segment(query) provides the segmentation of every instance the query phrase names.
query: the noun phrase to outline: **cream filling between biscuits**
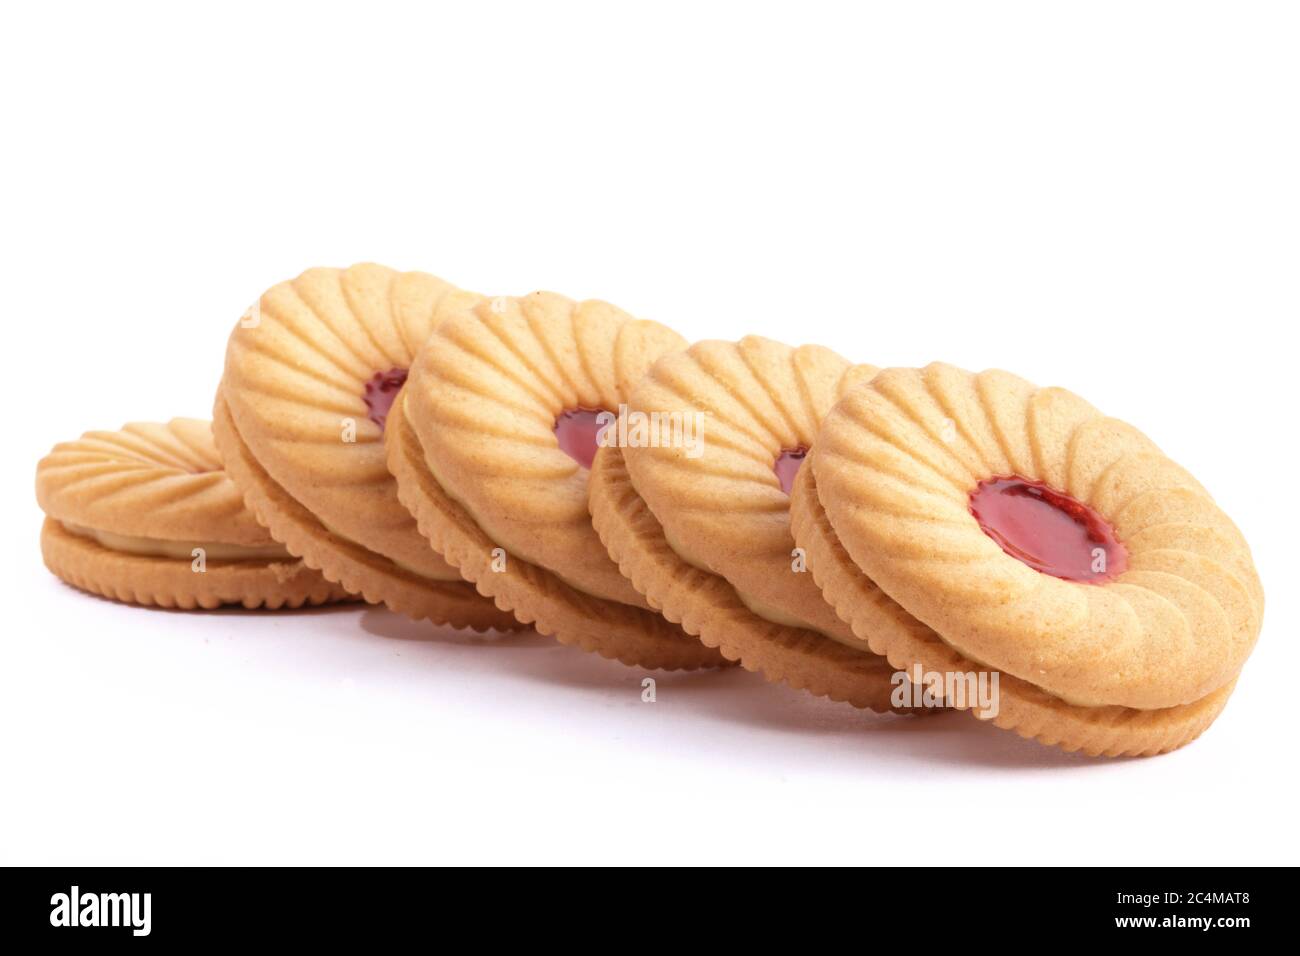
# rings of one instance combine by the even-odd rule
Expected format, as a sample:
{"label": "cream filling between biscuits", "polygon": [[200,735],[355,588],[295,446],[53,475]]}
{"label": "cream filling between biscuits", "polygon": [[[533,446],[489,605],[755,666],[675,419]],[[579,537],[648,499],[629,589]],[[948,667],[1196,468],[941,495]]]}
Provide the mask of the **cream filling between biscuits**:
{"label": "cream filling between biscuits", "polygon": [[[585,595],[602,600],[613,600],[613,599],[596,594],[586,588],[571,578],[554,569],[526,550],[516,547],[511,549],[511,553],[524,561],[544,570],[575,590]],[[426,461],[425,466],[434,481],[447,497],[465,510],[479,528],[483,529],[478,516],[465,500],[455,495],[447,487],[428,466]]]}
{"label": "cream filling between biscuits", "polygon": [[205,557],[212,560],[293,560],[288,551],[281,545],[250,546],[208,541],[186,541],[159,539],[141,536],[122,535],[60,521],[64,529],[77,536],[89,539],[112,551],[150,557],[191,560],[196,549],[202,549]]}
{"label": "cream filling between biscuits", "polygon": [[855,650],[872,653],[867,642],[855,639],[851,640],[828,633],[810,623],[762,601],[756,597],[736,587],[731,581],[711,567],[700,556],[684,546],[670,534],[667,528],[661,525],[667,542],[672,550],[686,563],[704,572],[723,577],[744,606],[757,616],[775,624],[810,631],[828,639]]}

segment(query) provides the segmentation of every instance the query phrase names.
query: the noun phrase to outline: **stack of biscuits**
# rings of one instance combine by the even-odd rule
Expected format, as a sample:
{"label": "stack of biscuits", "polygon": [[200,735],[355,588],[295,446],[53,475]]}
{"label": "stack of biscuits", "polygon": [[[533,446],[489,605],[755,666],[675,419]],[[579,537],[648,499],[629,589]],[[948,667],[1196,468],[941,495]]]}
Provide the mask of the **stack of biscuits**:
{"label": "stack of biscuits", "polygon": [[940,362],[920,369],[858,365],[820,345],[791,346],[758,337],[691,344],[674,330],[599,301],[574,301],[553,293],[491,297],[465,291],[431,275],[368,265],[312,269],[267,291],[235,324],[211,420],[130,425],[57,445],[36,469],[45,564],[67,583],[108,598],[153,607],[282,609],[357,599],[439,625],[484,630],[528,628],[634,667],[677,669],[733,665],[858,708],[915,716],[954,708],[1041,742],[1092,755],[1158,755],[1195,739],[1221,712],[1260,630],[1264,596],[1245,539],[1202,486],[1139,431],[1072,394],[996,370],[973,373]]}

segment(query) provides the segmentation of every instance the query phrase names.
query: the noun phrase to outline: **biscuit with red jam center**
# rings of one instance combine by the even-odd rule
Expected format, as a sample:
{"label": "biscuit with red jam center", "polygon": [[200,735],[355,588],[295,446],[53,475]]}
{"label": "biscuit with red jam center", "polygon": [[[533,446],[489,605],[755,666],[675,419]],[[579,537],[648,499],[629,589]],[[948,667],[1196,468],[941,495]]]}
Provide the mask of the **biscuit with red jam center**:
{"label": "biscuit with red jam center", "polygon": [[386,468],[382,433],[416,351],[445,311],[479,298],[430,275],[363,263],[346,269],[317,268],[270,288],[240,321],[229,339],[225,368],[214,410],[214,433],[226,468],[272,536],[330,579],[365,598],[415,618],[478,629],[518,627],[515,619],[482,596],[430,548],[396,494],[396,483]]}
{"label": "biscuit with red jam center", "polygon": [[594,524],[608,550],[637,589],[664,614],[744,666],[813,693],[881,712],[891,709],[895,670],[834,614],[796,554],[788,519],[788,491],[816,434],[818,424],[845,384],[871,377],[874,367],[856,366],[822,346],[791,347],[752,335],[736,343],[709,341],[661,358],[633,391],[627,411],[634,424],[624,447],[603,448],[597,455],[589,492]]}
{"label": "biscuit with red jam center", "polygon": [[[1062,389],[1040,388],[1002,371],[975,374],[937,363],[924,369],[890,369],[847,394],[828,415],[793,492],[793,527],[824,593],[850,625],[899,666],[1000,672],[1003,708],[995,723],[1068,748],[1106,754],[1163,752],[1190,740],[1218,715],[1259,632],[1264,598],[1245,539],[1195,479],[1163,455],[1147,437]],[[879,623],[900,613],[921,620],[927,631],[897,632]]]}
{"label": "biscuit with red jam center", "polygon": [[435,549],[483,592],[546,635],[634,666],[674,669],[725,664],[718,651],[703,646],[650,607],[608,557],[592,527],[587,508],[587,481],[599,431],[627,399],[633,384],[658,355],[684,347],[685,341],[665,326],[635,318],[602,301],[575,302],[550,292],[481,302],[442,321],[418,355],[398,405],[392,410],[387,438],[390,470],[397,476],[400,496]]}

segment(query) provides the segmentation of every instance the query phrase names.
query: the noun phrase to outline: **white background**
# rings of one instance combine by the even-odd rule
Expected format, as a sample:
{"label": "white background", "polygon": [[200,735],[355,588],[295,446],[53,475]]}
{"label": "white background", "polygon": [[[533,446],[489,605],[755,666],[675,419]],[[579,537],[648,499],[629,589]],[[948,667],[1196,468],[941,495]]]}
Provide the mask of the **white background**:
{"label": "white background", "polygon": [[[4,615],[0,641],[0,861],[18,863],[461,862],[1296,863],[1296,323],[1300,308],[1300,21],[1287,4],[673,4],[297,5],[221,3],[200,14],[172,4],[8,5],[0,23],[0,261],[4,282]],[[697,338],[756,334],[831,345],[851,358],[886,365],[944,360],[1066,386],[1140,427],[1201,479],[1249,538],[1270,599],[1262,639],[1225,714],[1196,744],[1164,758],[1102,762],[1062,754],[955,714],[916,723],[869,716],[737,673],[659,676],[656,704],[640,702],[641,673],[529,636],[482,642],[368,609],[281,615],[149,613],[86,597],[60,584],[40,565],[34,463],[54,442],[131,420],[208,415],[229,328],[263,288],[313,265],[368,260],[431,271],[485,293],[553,290],[610,300]]]}

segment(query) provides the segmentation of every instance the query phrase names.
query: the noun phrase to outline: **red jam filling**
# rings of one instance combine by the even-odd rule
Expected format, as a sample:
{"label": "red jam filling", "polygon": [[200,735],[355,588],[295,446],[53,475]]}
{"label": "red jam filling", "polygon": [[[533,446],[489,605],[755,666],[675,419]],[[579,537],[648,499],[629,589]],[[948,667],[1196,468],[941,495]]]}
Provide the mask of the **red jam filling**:
{"label": "red jam filling", "polygon": [[773,468],[784,494],[790,494],[797,474],[809,450],[803,446],[795,448],[782,450],[776,459]]}
{"label": "red jam filling", "polygon": [[1100,584],[1122,573],[1127,567],[1127,551],[1107,521],[1089,506],[1040,482],[1012,476],[990,478],[981,482],[970,494],[970,510],[982,528],[1006,553],[1038,571],[1069,581]]}
{"label": "red jam filling", "polygon": [[584,469],[590,469],[598,447],[597,441],[599,433],[609,418],[602,422],[597,416],[613,414],[601,409],[580,408],[564,410],[555,419],[554,429],[560,448]]}
{"label": "red jam filling", "polygon": [[394,368],[384,372],[377,372],[365,385],[363,398],[370,412],[369,417],[382,429],[396,397],[407,378],[408,373],[406,369]]}

